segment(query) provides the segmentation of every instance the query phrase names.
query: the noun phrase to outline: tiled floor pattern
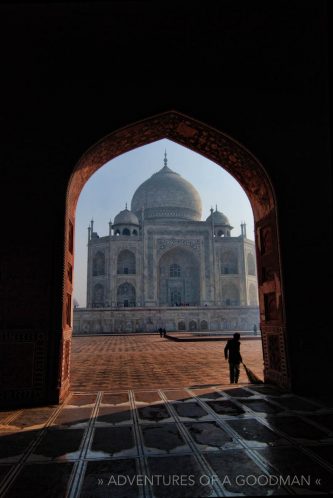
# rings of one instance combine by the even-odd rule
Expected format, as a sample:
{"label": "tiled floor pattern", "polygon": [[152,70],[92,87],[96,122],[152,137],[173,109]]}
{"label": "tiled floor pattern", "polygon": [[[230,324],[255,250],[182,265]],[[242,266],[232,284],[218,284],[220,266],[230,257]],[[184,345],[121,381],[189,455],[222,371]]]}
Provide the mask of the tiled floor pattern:
{"label": "tiled floor pattern", "polygon": [[[81,391],[120,390],[118,389],[172,388],[176,386],[192,386],[204,384],[229,384],[228,362],[224,358],[224,348],[226,343],[222,341],[192,342],[176,342],[154,335],[130,335],[122,336],[74,337],[72,345],[71,368],[71,384],[74,391]],[[241,341],[241,350],[244,362],[258,377],[263,378],[263,365],[262,346],[260,338],[248,340],[244,337]],[[242,367],[240,382],[247,382],[246,375]]]}
{"label": "tiled floor pattern", "polygon": [[164,389],[135,389],[113,392],[73,393],[64,405],[0,412],[0,495],[11,498],[42,497],[92,498],[97,497],[172,497],[278,495],[319,493],[328,494],[333,492],[333,406],[328,408],[316,401],[281,392],[271,386],[247,385],[237,386]]}

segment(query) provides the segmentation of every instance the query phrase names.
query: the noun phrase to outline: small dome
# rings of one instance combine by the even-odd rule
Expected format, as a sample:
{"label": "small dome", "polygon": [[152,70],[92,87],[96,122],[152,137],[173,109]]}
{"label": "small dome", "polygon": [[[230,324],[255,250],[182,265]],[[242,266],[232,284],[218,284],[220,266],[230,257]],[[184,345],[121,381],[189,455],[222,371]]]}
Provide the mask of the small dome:
{"label": "small dome", "polygon": [[211,218],[213,214],[213,217],[214,225],[226,225],[230,226],[230,223],[227,217],[221,212],[216,210],[211,215],[210,214],[206,220],[207,222],[211,222]]}
{"label": "small dome", "polygon": [[139,221],[136,215],[131,211],[126,208],[126,209],[122,211],[117,215],[116,216],[114,220],[114,226],[122,224],[123,225],[139,225]]}

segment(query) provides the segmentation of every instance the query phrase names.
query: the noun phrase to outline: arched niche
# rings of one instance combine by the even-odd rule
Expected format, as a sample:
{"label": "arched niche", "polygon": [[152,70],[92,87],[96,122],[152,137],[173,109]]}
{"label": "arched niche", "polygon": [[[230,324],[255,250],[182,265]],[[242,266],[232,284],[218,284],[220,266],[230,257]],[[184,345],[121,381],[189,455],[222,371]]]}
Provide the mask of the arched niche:
{"label": "arched niche", "polygon": [[103,307],[104,305],[104,286],[101,284],[96,284],[93,289],[93,307]]}
{"label": "arched niche", "polygon": [[233,283],[228,283],[226,284],[222,284],[222,304],[225,306],[239,306],[240,304],[240,295],[239,288]]}
{"label": "arched niche", "polygon": [[120,284],[117,289],[117,306],[122,307],[135,307],[136,303],[136,292],[135,287],[130,283],[127,282]]}
{"label": "arched niche", "polygon": [[117,273],[120,274],[135,274],[136,272],[136,262],[135,255],[132,251],[125,249],[121,251],[120,251],[117,258]]}
{"label": "arched niche", "polygon": [[248,275],[256,276],[254,275],[256,274],[255,267],[255,259],[253,254],[249,253],[247,256],[247,271]]}
{"label": "arched niche", "polygon": [[256,287],[252,282],[249,286],[249,302],[248,304],[252,306],[257,306],[258,302],[257,292]]}
{"label": "arched niche", "polygon": [[163,254],[159,260],[158,265],[158,298],[160,306],[180,306],[189,305],[191,306],[200,304],[200,265],[196,256],[189,250],[176,246]]}
{"label": "arched niche", "polygon": [[97,276],[104,275],[105,273],[105,256],[103,252],[99,251],[94,255],[93,260],[93,276]]}
{"label": "arched niche", "polygon": [[221,273],[224,274],[238,274],[238,255],[236,250],[230,250],[226,251],[221,252]]}

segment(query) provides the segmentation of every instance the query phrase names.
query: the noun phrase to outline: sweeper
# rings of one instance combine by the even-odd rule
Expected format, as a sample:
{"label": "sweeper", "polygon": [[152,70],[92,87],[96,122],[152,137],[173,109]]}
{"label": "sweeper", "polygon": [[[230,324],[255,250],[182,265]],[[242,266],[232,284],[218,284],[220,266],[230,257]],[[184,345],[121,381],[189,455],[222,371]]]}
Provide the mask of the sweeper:
{"label": "sweeper", "polygon": [[263,384],[263,381],[259,377],[255,375],[253,371],[251,370],[243,363],[241,354],[240,353],[240,333],[234,333],[233,338],[228,340],[224,350],[225,359],[229,360],[230,382],[231,384],[238,383],[239,376],[240,370],[240,364],[242,363],[244,367],[247,376],[250,383],[255,384]]}
{"label": "sweeper", "polygon": [[224,350],[225,359],[229,361],[230,383],[238,383],[239,376],[240,370],[240,364],[242,361],[242,357],[240,353],[240,334],[236,332],[233,334],[233,338],[228,340]]}

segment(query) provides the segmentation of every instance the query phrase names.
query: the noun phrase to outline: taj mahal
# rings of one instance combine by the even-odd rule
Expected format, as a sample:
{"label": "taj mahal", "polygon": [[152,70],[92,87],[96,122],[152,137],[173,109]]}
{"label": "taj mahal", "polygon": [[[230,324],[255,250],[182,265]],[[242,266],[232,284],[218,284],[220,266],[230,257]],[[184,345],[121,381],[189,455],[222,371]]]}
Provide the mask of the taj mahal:
{"label": "taj mahal", "polygon": [[74,334],[92,334],[130,332],[150,332],[162,327],[169,331],[215,331],[252,330],[255,324],[259,329],[259,317],[255,243],[247,238],[245,222],[241,224],[241,235],[234,238],[228,217],[217,209],[211,209],[208,217],[202,221],[202,205],[199,193],[189,182],[169,167],[166,152],[163,167],[138,187],[133,196],[130,209],[126,208],[116,215],[113,222],[109,222],[108,235],[100,236],[94,231],[94,221],[88,228],[87,303],[87,307],[74,309]]}

